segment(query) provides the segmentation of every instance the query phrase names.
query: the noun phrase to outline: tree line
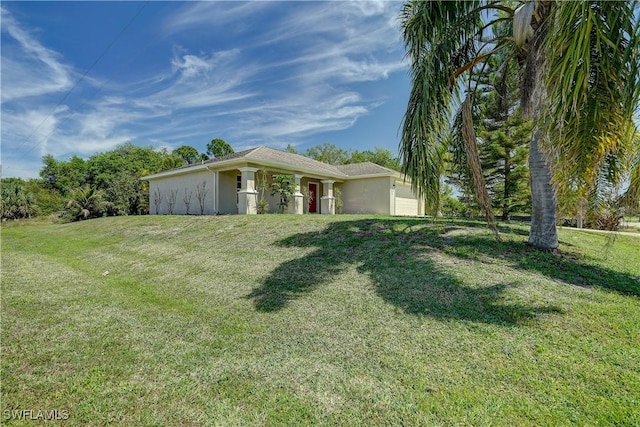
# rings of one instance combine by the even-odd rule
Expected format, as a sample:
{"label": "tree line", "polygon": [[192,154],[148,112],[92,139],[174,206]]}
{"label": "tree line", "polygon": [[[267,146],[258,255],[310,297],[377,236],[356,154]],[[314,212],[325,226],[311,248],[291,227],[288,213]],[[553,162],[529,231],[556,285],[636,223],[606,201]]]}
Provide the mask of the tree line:
{"label": "tree line", "polygon": [[296,154],[300,154],[321,162],[333,165],[342,165],[356,163],[371,162],[395,171],[401,171],[400,159],[389,150],[381,147],[375,147],[374,150],[348,150],[340,148],[333,144],[329,143],[324,143],[309,148],[303,152],[298,152],[295,148],[290,145],[286,146],[286,151]]}
{"label": "tree line", "polygon": [[37,179],[3,178],[1,184],[0,211],[2,219],[17,219],[38,216],[58,215],[67,220],[73,220],[104,216],[147,214],[149,209],[148,183],[139,179],[143,176],[233,153],[231,146],[222,139],[213,139],[207,146],[207,153],[199,153],[195,148],[185,145],[177,148],[170,152],[166,149],[157,150],[152,147],[141,147],[129,142],[120,145],[111,151],[96,153],[85,160],[77,155],[65,160],[57,160],[51,155],[44,155],[43,164]]}

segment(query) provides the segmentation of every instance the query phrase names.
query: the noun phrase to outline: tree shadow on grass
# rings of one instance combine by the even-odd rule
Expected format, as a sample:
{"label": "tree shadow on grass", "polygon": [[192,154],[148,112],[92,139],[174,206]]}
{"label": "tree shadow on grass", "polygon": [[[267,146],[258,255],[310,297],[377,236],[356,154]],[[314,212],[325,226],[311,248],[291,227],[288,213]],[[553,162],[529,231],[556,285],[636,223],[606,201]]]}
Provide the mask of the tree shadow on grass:
{"label": "tree shadow on grass", "polygon": [[[505,221],[497,220],[497,229],[502,233],[509,233],[527,237],[529,234],[527,229],[529,225],[527,222],[515,220],[509,221]],[[486,229],[486,224],[485,220],[481,219],[452,218],[446,220],[450,222],[450,226],[462,227]],[[434,224],[438,224],[441,220],[431,220]]]}
{"label": "tree shadow on grass", "polygon": [[640,295],[640,287],[636,278],[618,272],[596,268],[576,259],[541,252],[527,246],[524,242],[499,244],[479,227],[480,234],[460,235],[469,231],[457,225],[436,224],[420,219],[397,219],[335,221],[322,231],[297,234],[275,243],[280,246],[294,248],[316,248],[316,250],[301,257],[280,264],[261,285],[250,294],[257,310],[267,312],[280,310],[292,301],[329,281],[350,264],[356,264],[359,272],[369,275],[379,296],[407,313],[443,318],[451,318],[488,323],[514,325],[536,317],[542,313],[561,312],[557,306],[549,305],[514,303],[507,301],[505,290],[521,285],[517,283],[495,283],[479,284],[473,280],[462,280],[455,275],[455,262],[474,261],[507,265],[512,268],[535,272],[573,285],[609,288],[624,294]]}
{"label": "tree shadow on grass", "polygon": [[[580,287],[597,287],[614,291],[622,295],[640,296],[640,277],[588,264],[582,259],[583,257],[574,253],[560,251],[557,255],[537,250],[524,242],[512,242],[503,245],[473,236],[469,236],[460,239],[446,251],[450,254],[463,258],[479,261],[495,259],[496,260],[506,260],[512,268],[524,271],[536,272],[549,278]],[[562,243],[567,247],[575,247],[575,245],[568,243]],[[482,253],[474,248],[482,247]]]}

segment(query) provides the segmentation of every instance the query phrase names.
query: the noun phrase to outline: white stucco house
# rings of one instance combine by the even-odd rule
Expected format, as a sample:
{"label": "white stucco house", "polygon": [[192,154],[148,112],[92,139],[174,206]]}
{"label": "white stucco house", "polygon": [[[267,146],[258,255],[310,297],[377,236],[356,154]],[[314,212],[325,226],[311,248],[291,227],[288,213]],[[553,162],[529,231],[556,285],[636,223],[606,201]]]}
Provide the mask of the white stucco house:
{"label": "white stucco house", "polygon": [[[261,195],[258,191],[257,180],[266,175],[269,182],[273,174],[288,174],[292,176],[297,189],[289,205],[289,212],[299,214],[308,213],[335,214],[335,188],[341,188],[342,213],[361,213],[416,216],[424,214],[424,206],[411,189],[410,183],[400,173],[372,163],[361,163],[337,166],[326,164],[300,155],[261,146],[252,149],[143,177],[149,184],[151,214],[256,214],[258,201]],[[270,212],[278,211],[278,196],[271,196],[267,190],[264,197],[269,203]],[[304,198],[303,193],[310,195]]]}

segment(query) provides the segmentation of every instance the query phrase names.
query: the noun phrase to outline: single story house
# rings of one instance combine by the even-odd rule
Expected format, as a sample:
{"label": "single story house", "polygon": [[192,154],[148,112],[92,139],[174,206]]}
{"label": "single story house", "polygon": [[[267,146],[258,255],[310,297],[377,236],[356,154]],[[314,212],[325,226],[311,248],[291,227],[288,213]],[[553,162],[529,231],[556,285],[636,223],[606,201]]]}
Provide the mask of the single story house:
{"label": "single story house", "polygon": [[362,163],[333,166],[300,155],[261,146],[255,148],[143,177],[149,184],[151,214],[257,214],[259,201],[262,197],[269,202],[269,211],[278,211],[279,197],[270,195],[270,190],[261,191],[261,180],[266,180],[266,185],[270,183],[274,174],[290,174],[295,183],[296,191],[289,204],[289,212],[298,214],[309,213],[332,214],[336,212],[336,188],[340,189],[343,213],[361,213],[416,216],[424,214],[424,204],[416,196],[402,174],[372,163]]}

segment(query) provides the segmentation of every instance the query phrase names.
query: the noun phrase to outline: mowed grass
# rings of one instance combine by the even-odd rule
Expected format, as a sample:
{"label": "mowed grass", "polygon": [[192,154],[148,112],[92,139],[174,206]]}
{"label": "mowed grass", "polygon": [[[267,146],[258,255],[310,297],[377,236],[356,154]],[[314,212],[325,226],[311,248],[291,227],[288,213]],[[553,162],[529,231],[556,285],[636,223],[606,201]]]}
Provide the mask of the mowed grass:
{"label": "mowed grass", "polygon": [[69,411],[64,425],[276,425],[422,425],[439,426],[640,425],[640,237],[619,236],[612,245],[603,234],[560,230],[562,252],[558,255],[537,252],[526,247],[526,228],[515,225],[502,227],[506,242],[498,245],[480,223],[380,217],[267,215],[263,216],[193,217],[159,216],[107,218],[63,225],[43,224],[2,229],[2,421],[8,425],[24,425],[40,421],[9,419],[12,410]]}

